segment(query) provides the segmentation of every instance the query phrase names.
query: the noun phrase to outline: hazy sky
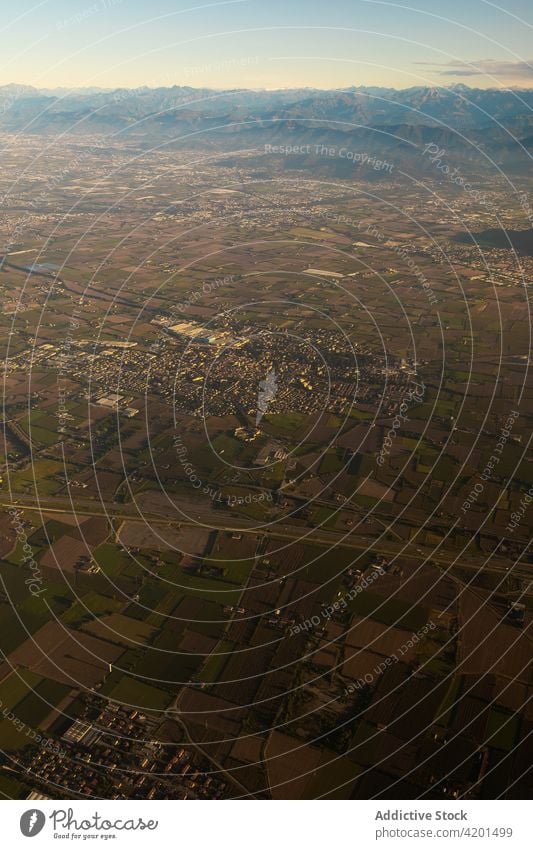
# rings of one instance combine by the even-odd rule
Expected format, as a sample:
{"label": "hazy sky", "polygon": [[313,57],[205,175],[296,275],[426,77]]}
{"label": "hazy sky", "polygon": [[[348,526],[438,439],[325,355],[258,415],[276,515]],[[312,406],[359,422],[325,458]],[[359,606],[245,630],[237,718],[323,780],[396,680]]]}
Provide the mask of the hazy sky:
{"label": "hazy sky", "polygon": [[126,87],[172,85],[280,88],[306,86],[334,88],[356,85],[381,85],[399,87],[429,84],[447,85],[459,82],[481,87],[533,86],[533,0],[500,0],[505,6],[483,0],[408,0],[404,3],[373,0],[238,0],[208,3],[193,0],[20,0],[3,3],[0,84],[15,82],[41,87],[72,86]]}

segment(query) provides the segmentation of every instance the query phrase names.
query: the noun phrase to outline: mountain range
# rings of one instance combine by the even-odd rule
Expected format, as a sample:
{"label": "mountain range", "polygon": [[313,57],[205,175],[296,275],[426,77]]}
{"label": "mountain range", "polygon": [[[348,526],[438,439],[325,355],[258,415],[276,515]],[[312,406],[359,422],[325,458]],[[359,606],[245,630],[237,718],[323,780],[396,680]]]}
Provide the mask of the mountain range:
{"label": "mountain range", "polygon": [[[457,162],[469,163],[482,170],[493,168],[492,162],[517,172],[529,166],[533,143],[533,89],[474,89],[461,84],[449,88],[415,87],[401,90],[373,87],[355,87],[343,90],[290,89],[276,90],[221,90],[175,86],[169,88],[41,90],[26,86],[11,85],[0,87],[0,132],[74,136],[96,134],[140,145],[164,144],[184,148],[232,152],[261,150],[265,144],[284,145],[321,144],[360,150],[362,145],[378,157],[396,156],[396,161],[407,163],[430,143],[453,154]],[[316,163],[316,168],[350,172],[349,162]],[[297,158],[287,157],[280,167],[295,167]]]}

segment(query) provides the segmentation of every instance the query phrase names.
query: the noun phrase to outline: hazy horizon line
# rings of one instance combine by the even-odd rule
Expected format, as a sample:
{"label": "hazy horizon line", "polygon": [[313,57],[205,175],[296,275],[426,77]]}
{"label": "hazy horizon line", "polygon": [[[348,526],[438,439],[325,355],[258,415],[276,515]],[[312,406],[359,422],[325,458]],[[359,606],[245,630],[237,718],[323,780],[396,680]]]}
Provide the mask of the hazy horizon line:
{"label": "hazy horizon line", "polygon": [[222,87],[210,86],[193,86],[177,82],[173,84],[129,86],[121,85],[101,87],[97,86],[37,86],[27,83],[10,82],[0,84],[0,90],[8,88],[29,89],[39,92],[99,92],[103,93],[121,90],[134,91],[155,91],[161,89],[185,88],[196,91],[234,92],[238,91],[259,92],[279,92],[302,91],[335,92],[340,93],[355,90],[367,89],[402,92],[417,89],[429,89],[447,91],[451,91],[459,89],[471,91],[496,92],[533,91],[533,86],[518,85],[514,86],[490,86],[486,87],[472,86],[465,83],[454,83],[448,86],[426,84],[398,87],[367,84],[355,84],[339,87],[297,86],[279,86],[271,88],[264,86],[259,87],[249,86]]}

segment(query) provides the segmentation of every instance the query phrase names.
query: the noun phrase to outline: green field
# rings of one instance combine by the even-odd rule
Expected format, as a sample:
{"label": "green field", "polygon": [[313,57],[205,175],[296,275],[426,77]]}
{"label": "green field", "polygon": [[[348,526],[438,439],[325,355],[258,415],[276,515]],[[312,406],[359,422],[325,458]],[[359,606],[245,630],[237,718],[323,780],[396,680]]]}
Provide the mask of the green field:
{"label": "green field", "polygon": [[407,602],[396,599],[387,599],[382,596],[364,590],[348,603],[348,609],[360,616],[369,616],[384,624],[415,632],[428,623],[428,609],[418,605],[413,606]]}
{"label": "green field", "polygon": [[82,630],[101,638],[128,648],[137,643],[147,644],[157,630],[145,622],[115,612],[84,623]]}
{"label": "green field", "polygon": [[100,595],[95,592],[89,592],[83,596],[77,601],[62,615],[61,620],[66,625],[77,627],[82,623],[91,621],[98,617],[111,614],[120,610],[123,606],[124,602]]}
{"label": "green field", "polygon": [[116,544],[110,543],[102,543],[93,553],[94,559],[100,567],[107,577],[113,578],[118,577],[127,566],[131,564],[132,560],[131,556],[119,548]]}
{"label": "green field", "polygon": [[250,558],[237,561],[227,560],[229,561],[220,561],[215,564],[218,567],[223,569],[225,580],[235,584],[241,587],[245,586],[254,565],[254,559]]}
{"label": "green field", "polygon": [[138,679],[123,675],[119,681],[109,694],[109,698],[124,705],[138,708],[142,710],[164,710],[169,704],[171,700],[170,694],[156,687],[149,685]]}
{"label": "green field", "polygon": [[[31,465],[25,469],[16,471],[11,478],[11,484],[14,490],[33,489],[36,487],[40,494],[51,494],[57,491],[66,485],[66,479],[70,477],[73,471],[73,467],[54,460],[42,459],[34,459]],[[57,475],[57,480],[51,479]]]}
{"label": "green field", "polygon": [[[1,646],[3,653],[8,653],[21,644],[52,618],[53,614],[60,616],[72,601],[64,595],[66,589],[61,585],[45,585],[45,591],[42,597],[34,596],[30,594],[14,608],[9,604],[0,602],[0,620],[2,624]],[[52,610],[51,615],[48,604]]]}
{"label": "green field", "polygon": [[343,468],[344,464],[337,454],[336,450],[330,450],[324,454],[320,463],[319,470],[319,474],[331,474],[339,472]]}
{"label": "green field", "polygon": [[308,524],[312,527],[334,528],[338,518],[338,511],[327,507],[319,507],[314,510]]}
{"label": "green field", "polygon": [[2,709],[9,711],[28,695],[28,693],[44,680],[42,677],[26,669],[18,669],[12,673],[0,683],[0,698],[2,705]]}
{"label": "green field", "polygon": [[15,711],[18,718],[31,727],[37,728],[42,721],[46,718],[52,709],[68,694],[71,689],[69,686],[47,679],[42,679],[22,701],[18,703]]}
{"label": "green field", "polygon": [[216,653],[214,653],[207,658],[204,665],[197,677],[204,683],[213,683],[219,678],[224,668],[230,657],[235,644],[228,641],[224,640],[219,643],[216,649]]}

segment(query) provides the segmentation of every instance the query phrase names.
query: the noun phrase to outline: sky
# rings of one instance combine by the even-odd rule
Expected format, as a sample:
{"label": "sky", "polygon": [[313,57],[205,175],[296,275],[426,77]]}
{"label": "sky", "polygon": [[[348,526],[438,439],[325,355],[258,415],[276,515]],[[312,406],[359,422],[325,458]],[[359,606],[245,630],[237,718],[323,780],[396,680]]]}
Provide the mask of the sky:
{"label": "sky", "polygon": [[72,87],[130,88],[181,85],[218,88],[344,88],[357,85],[402,88],[417,85],[448,86],[457,82],[480,88],[533,87],[533,0],[500,0],[505,6],[486,0],[412,0],[397,2],[382,0],[248,0],[62,0],[21,0],[5,4],[1,21],[0,84],[19,83],[41,88]]}

